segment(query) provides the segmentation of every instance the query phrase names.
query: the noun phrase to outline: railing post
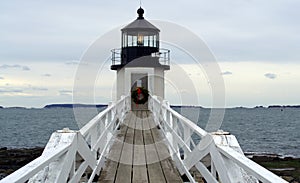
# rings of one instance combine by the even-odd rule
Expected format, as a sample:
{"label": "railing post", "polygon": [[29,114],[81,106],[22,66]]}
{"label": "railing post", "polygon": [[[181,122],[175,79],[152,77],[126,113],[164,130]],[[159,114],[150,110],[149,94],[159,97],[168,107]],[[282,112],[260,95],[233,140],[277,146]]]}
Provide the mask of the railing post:
{"label": "railing post", "polygon": [[123,122],[124,119],[123,118],[125,113],[126,103],[126,96],[122,95],[121,98],[121,103],[117,104],[116,109],[117,107],[117,115],[120,122]]}
{"label": "railing post", "polygon": [[[184,129],[184,135],[183,133],[184,139],[184,141],[188,148],[190,149],[191,143],[191,133],[190,128],[186,127],[184,126],[186,125],[183,125]],[[188,154],[186,153],[188,153],[185,149],[184,152],[184,158],[186,158]]]}
{"label": "railing post", "polygon": [[163,100],[162,105],[162,109],[163,115],[162,113],[164,121],[167,121],[167,109],[170,108],[169,102],[167,100]]}
{"label": "railing post", "polygon": [[98,139],[97,134],[97,128],[98,128],[96,124],[95,127],[91,129],[90,133],[91,135],[91,147],[94,147],[97,142]]}

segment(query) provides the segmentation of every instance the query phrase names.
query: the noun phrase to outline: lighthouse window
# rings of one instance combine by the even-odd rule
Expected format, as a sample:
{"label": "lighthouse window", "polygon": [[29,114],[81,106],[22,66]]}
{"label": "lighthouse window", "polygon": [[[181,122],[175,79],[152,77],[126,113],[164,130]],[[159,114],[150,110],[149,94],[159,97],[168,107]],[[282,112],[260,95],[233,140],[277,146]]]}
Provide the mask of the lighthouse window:
{"label": "lighthouse window", "polygon": [[128,46],[133,46],[133,36],[129,35],[128,35],[127,39],[128,37]]}
{"label": "lighthouse window", "polygon": [[122,41],[123,39],[122,43],[122,47],[126,47],[127,45],[128,40],[127,42],[127,40],[128,38],[126,33],[124,33],[123,36]]}
{"label": "lighthouse window", "polygon": [[132,43],[133,45],[131,46],[137,46],[137,36],[133,36],[132,39],[133,37]]}
{"label": "lighthouse window", "polygon": [[144,42],[144,38],[142,34],[138,34],[138,38],[137,42],[138,46],[143,46]]}
{"label": "lighthouse window", "polygon": [[147,32],[143,32],[125,33],[125,31],[122,35],[122,47],[134,47],[139,46],[150,47],[154,47],[158,48],[159,46],[159,35],[157,34],[152,34]]}
{"label": "lighthouse window", "polygon": [[152,47],[154,46],[153,41],[153,36],[149,36],[149,44],[150,42],[149,46]]}
{"label": "lighthouse window", "polygon": [[149,41],[148,36],[145,36],[144,39],[144,46],[149,46],[149,42],[147,41]]}

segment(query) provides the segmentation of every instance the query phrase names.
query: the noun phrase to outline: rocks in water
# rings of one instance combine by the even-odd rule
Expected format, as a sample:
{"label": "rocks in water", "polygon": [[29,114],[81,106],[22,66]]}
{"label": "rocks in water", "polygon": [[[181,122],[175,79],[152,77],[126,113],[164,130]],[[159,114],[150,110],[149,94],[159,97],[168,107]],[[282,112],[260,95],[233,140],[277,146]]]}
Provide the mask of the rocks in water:
{"label": "rocks in water", "polygon": [[277,175],[281,177],[289,182],[295,183],[299,183],[300,181],[300,158],[288,157],[283,157],[279,155],[275,154],[253,154],[249,153],[251,154],[247,154],[248,158],[249,158],[255,162],[266,168]]}
{"label": "rocks in water", "polygon": [[2,179],[13,172],[27,164],[38,157],[42,154],[44,148],[39,147],[33,148],[9,149],[5,147],[1,147],[3,148],[0,148],[0,180]]}

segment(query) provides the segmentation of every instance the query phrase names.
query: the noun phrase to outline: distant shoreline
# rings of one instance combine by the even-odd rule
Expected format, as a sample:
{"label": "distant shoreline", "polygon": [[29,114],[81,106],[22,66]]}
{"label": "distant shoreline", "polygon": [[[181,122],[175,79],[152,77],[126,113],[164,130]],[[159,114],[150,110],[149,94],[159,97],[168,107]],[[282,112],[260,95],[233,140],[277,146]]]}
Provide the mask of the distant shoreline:
{"label": "distant shoreline", "polygon": [[[106,104],[48,104],[41,108],[27,107],[21,107],[17,106],[13,107],[8,107],[0,106],[0,109],[43,109],[62,108],[71,108],[69,109],[76,108],[101,108],[109,106]],[[238,107],[227,107],[224,109],[276,109],[295,108],[300,109],[300,105],[270,105],[268,106],[264,106],[246,107],[242,106]],[[189,105],[171,105],[172,108],[194,108],[213,109],[211,108],[199,106]]]}

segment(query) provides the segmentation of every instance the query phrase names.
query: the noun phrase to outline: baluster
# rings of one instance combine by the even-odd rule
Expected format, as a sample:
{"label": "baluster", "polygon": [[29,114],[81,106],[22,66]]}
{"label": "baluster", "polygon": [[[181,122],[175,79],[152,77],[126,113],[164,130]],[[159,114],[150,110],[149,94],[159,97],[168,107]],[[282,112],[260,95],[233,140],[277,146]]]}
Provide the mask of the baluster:
{"label": "baluster", "polygon": [[118,116],[117,112],[118,114],[117,110],[117,106],[115,105],[110,111],[110,119],[108,120],[109,122],[107,123],[109,123],[116,120],[117,118],[118,120]]}
{"label": "baluster", "polygon": [[[185,144],[186,144],[189,149],[190,149],[191,144],[190,140],[191,142],[191,132],[190,128],[185,125],[183,125],[184,131],[184,136],[183,134]],[[187,156],[188,151],[184,148],[183,147],[184,153],[184,158],[188,157]],[[183,122],[182,124],[184,124]]]}
{"label": "baluster", "polygon": [[178,144],[174,137],[173,136],[174,135],[179,133],[177,133],[178,127],[178,123],[177,125],[178,120],[172,113],[171,117],[170,126],[172,130],[173,128],[173,132],[170,134],[172,134],[172,145],[175,151],[174,153],[175,153],[174,155],[178,154],[176,155],[179,157],[180,157],[180,153]]}
{"label": "baluster", "polygon": [[171,112],[166,109],[166,121],[165,119],[166,126],[164,123],[164,129],[166,132],[167,128],[167,125],[170,125],[171,117]]}
{"label": "baluster", "polygon": [[[100,120],[100,128],[99,126],[100,130],[99,129],[100,133],[100,136],[104,133],[106,128],[105,121],[104,122],[101,118]],[[105,138],[107,137],[104,137],[103,142],[105,142],[105,143],[101,143],[99,149],[100,147],[100,153],[102,150],[103,149],[107,139]]]}
{"label": "baluster", "polygon": [[96,145],[97,139],[97,130],[98,126],[97,128],[98,125],[95,125],[95,127],[90,129],[91,139],[91,148],[94,147],[95,143]]}
{"label": "baluster", "polygon": [[110,125],[111,121],[109,121],[109,117],[107,112],[105,115],[105,119],[106,127]]}
{"label": "baluster", "polygon": [[112,121],[112,110],[110,110],[107,114],[107,119],[109,125]]}
{"label": "baluster", "polygon": [[214,178],[217,178],[216,172],[216,168],[212,159],[211,157],[211,173]]}

